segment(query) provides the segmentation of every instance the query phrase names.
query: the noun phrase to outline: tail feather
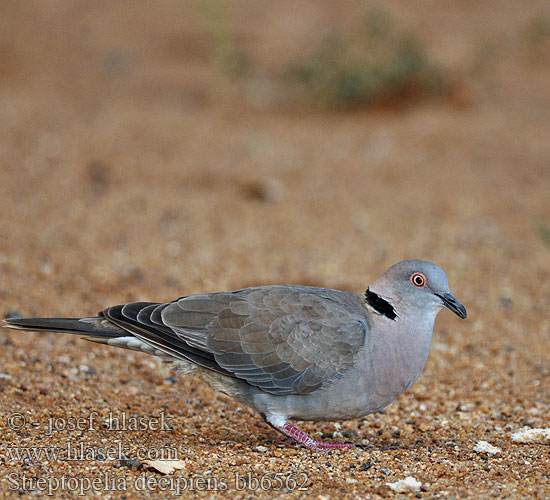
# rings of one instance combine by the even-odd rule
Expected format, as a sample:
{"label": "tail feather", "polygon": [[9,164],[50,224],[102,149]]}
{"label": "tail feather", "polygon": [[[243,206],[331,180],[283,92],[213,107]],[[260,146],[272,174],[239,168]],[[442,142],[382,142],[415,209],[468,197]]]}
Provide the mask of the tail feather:
{"label": "tail feather", "polygon": [[5,326],[9,328],[23,330],[40,332],[43,331],[87,335],[110,338],[128,335],[126,331],[111,323],[103,317],[101,316],[90,318],[8,318],[4,320]]}
{"label": "tail feather", "polygon": [[109,322],[104,316],[89,318],[8,318],[4,320],[5,327],[13,329],[40,332],[50,332],[67,333],[81,335],[83,339],[93,342],[151,354],[159,357],[166,361],[174,361],[172,357],[135,337],[130,333]]}
{"label": "tail feather", "polygon": [[[175,334],[167,327],[163,325],[150,325],[117,315],[124,306],[114,306],[101,313],[96,317],[80,318],[10,318],[4,319],[4,326],[12,329],[39,332],[56,332],[80,335],[83,339],[96,343],[147,353],[159,357],[165,361],[177,362],[180,370],[185,366],[185,372],[190,374],[196,364],[223,373],[227,371],[217,365],[212,354],[188,345]],[[136,312],[132,310],[133,304],[128,304],[129,312]],[[143,303],[148,308],[148,303]]]}

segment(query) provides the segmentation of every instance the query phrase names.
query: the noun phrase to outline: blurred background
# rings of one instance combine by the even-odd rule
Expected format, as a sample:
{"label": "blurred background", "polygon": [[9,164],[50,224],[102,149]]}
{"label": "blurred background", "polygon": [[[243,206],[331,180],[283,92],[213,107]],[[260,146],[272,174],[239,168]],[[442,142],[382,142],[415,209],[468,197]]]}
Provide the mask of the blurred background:
{"label": "blurred background", "polygon": [[[3,315],[90,315],[107,306],[131,300],[170,300],[185,294],[234,289],[256,284],[291,283],[340,288],[360,293],[390,265],[404,258],[423,258],[440,264],[447,272],[453,293],[468,307],[468,322],[441,313],[436,326],[435,348],[423,377],[432,399],[451,386],[468,401],[484,400],[506,392],[507,414],[496,400],[486,413],[503,412],[520,424],[526,407],[534,407],[530,422],[548,410],[550,335],[550,3],[546,0],[385,2],[365,1],[166,0],[156,1],[3,1],[0,5],[0,293]],[[61,344],[76,365],[95,355],[72,338],[2,335],[20,347],[15,359],[24,360],[41,350],[54,352]],[[421,382],[408,400],[428,390]]]}
{"label": "blurred background", "polygon": [[[289,2],[198,0],[187,2],[2,2],[0,20],[2,257],[3,297],[12,307],[25,303],[26,313],[58,309],[59,287],[67,286],[72,293],[61,293],[72,313],[75,292],[96,308],[140,294],[169,298],[174,294],[271,282],[303,282],[362,289],[392,262],[414,256],[436,260],[448,269],[455,284],[472,298],[509,287],[548,282],[548,273],[526,280],[532,265],[548,263],[550,160],[550,7],[547,2],[423,2],[422,7],[395,2]],[[34,273],[41,276],[31,288],[17,285]]]}

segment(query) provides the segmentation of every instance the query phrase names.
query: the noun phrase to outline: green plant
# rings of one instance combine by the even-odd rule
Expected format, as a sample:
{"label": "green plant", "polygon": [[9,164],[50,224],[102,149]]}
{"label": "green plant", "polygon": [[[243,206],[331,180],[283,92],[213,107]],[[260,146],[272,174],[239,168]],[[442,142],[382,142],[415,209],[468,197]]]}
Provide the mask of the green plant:
{"label": "green plant", "polygon": [[335,32],[326,37],[319,48],[308,61],[292,65],[288,73],[289,77],[301,86],[307,95],[326,106],[344,108],[364,106],[393,101],[402,101],[410,98],[439,92],[442,87],[442,72],[429,62],[422,47],[412,34],[404,34],[396,32],[388,15],[381,11],[377,10],[369,13],[358,31],[350,34]]}
{"label": "green plant", "polygon": [[207,30],[211,38],[213,51],[213,64],[219,71],[235,79],[245,76],[249,70],[249,62],[245,53],[237,48],[233,40],[232,31],[229,26],[224,0],[199,0],[199,8],[205,20]]}
{"label": "green plant", "polygon": [[541,241],[547,245],[550,245],[550,225],[542,223],[541,223],[536,227],[536,231]]}

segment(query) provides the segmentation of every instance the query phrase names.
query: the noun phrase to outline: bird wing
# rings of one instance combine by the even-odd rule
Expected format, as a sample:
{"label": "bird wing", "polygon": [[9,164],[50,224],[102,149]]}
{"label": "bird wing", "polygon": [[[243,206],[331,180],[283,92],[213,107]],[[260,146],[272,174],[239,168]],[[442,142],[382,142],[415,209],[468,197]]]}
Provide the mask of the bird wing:
{"label": "bird wing", "polygon": [[357,296],[346,292],[305,286],[266,286],[236,291],[186,296],[168,304],[133,303],[107,309],[103,312],[109,320],[133,334],[140,339],[177,358],[187,359],[212,370],[239,378],[267,392],[278,395],[310,393],[344,373],[352,365],[356,353],[364,343],[368,327]]}

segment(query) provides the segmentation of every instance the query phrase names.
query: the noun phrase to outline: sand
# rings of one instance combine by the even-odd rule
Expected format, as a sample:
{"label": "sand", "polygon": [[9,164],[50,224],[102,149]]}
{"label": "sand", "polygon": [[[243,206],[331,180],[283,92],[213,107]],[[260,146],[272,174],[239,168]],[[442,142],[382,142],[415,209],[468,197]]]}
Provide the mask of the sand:
{"label": "sand", "polygon": [[[411,477],[421,485],[417,498],[550,498],[550,449],[547,444],[513,442],[510,435],[526,428],[548,428],[550,393],[550,47],[548,2],[427,2],[413,7],[393,0],[384,4],[398,23],[417,34],[429,54],[456,82],[448,95],[392,106],[341,112],[282,105],[276,87],[228,79],[212,63],[207,27],[197,3],[45,2],[3,2],[0,8],[0,231],[0,313],[6,316],[87,316],[110,305],[136,300],[168,301],[185,294],[236,289],[259,284],[287,283],[315,285],[361,292],[391,264],[405,258],[423,258],[440,264],[447,272],[453,292],[469,309],[466,322],[444,310],[437,319],[430,358],[420,380],[383,413],[345,422],[296,423],[303,430],[316,437],[353,440],[358,448],[325,454],[289,446],[254,413],[192,378],[176,378],[167,365],[145,355],[93,345],[72,336],[0,331],[1,496],[18,498],[32,489],[68,499],[80,493],[108,498],[167,498],[176,495],[215,498],[391,498],[401,495],[387,485]],[[360,15],[364,4],[331,2],[238,2],[227,7],[230,29],[258,66],[277,71],[335,24],[345,27]],[[177,460],[175,471],[166,475],[144,464],[159,458]],[[474,450],[480,440],[502,450],[494,454]]]}

